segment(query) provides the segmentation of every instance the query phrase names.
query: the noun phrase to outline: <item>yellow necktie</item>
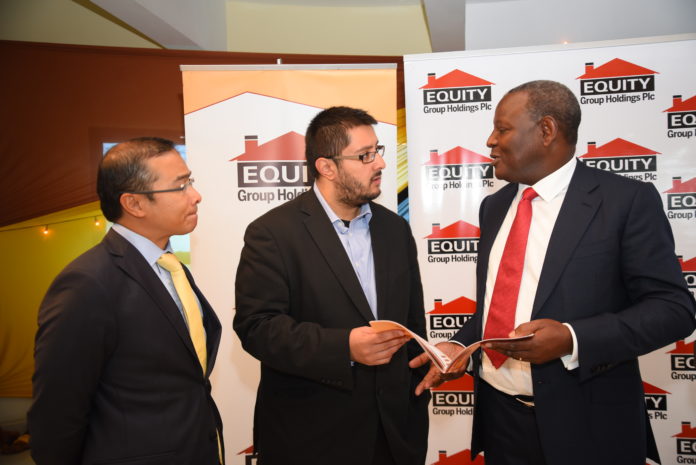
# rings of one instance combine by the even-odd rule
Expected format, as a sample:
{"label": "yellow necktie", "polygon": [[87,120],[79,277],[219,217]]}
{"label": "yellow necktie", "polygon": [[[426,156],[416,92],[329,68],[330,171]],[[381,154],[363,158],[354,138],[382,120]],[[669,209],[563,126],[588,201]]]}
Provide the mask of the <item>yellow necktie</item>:
{"label": "yellow necktie", "polygon": [[205,375],[207,364],[207,355],[206,340],[201,313],[198,306],[197,300],[179,260],[172,253],[164,253],[157,261],[158,265],[170,272],[174,286],[184,309],[184,313],[185,317],[193,344],[204,373]]}

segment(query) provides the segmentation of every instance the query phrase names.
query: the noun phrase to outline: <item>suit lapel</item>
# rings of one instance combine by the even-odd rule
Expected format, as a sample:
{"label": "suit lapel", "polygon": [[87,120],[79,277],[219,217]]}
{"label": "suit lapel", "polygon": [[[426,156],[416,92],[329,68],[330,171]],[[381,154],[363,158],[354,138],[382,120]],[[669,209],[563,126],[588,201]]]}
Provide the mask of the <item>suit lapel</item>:
{"label": "suit lapel", "polygon": [[480,224],[481,235],[479,243],[478,257],[479,263],[477,267],[477,302],[482,312],[485,297],[487,274],[490,255],[490,251],[509,208],[517,192],[518,188],[518,184],[508,184],[497,193],[490,197],[481,205]]}
{"label": "suit lapel", "polygon": [[205,297],[196,285],[190,272],[186,266],[183,267],[191,286],[197,296],[200,303],[203,314],[203,322],[206,333],[206,342],[208,355],[207,360],[206,375],[209,375],[212,371],[217,354],[218,349],[221,336],[221,325],[217,316]]}
{"label": "suit lapel", "polygon": [[570,183],[551,236],[539,281],[532,312],[533,317],[537,314],[548,298],[555,287],[564,269],[600,205],[602,200],[599,192],[595,189],[598,185],[591,172],[584,164],[578,163]]}
{"label": "suit lapel", "polygon": [[115,264],[136,282],[152,299],[156,304],[158,308],[173,327],[194,359],[196,364],[200,366],[188,329],[178,308],[168,291],[141,254],[125,239],[114,231],[110,231],[104,239],[108,249],[114,258]]}
{"label": "suit lapel", "polygon": [[[370,222],[370,235],[373,255],[375,279],[377,298],[377,317],[381,319],[394,319],[385,313],[389,307],[385,300],[388,293],[387,285],[388,281],[389,271],[387,264],[390,263],[388,246],[390,241],[384,239],[390,237],[389,232],[378,209],[371,205],[372,215]],[[382,238],[381,242],[376,239]],[[407,251],[402,252],[407,254]]]}
{"label": "suit lapel", "polygon": [[333,226],[328,220],[326,213],[311,189],[302,198],[301,209],[307,216],[304,221],[305,226],[338,281],[345,290],[356,307],[367,322],[374,319],[373,315],[358,279],[341,242]]}

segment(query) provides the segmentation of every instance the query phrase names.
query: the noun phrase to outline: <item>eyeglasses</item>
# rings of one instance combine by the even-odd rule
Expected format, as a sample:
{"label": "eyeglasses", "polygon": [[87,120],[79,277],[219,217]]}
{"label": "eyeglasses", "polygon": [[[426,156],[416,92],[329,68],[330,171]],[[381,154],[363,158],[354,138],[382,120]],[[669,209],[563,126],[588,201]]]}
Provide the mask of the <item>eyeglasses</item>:
{"label": "eyeglasses", "polygon": [[174,192],[181,192],[186,190],[190,186],[194,183],[194,178],[189,178],[186,182],[182,184],[178,187],[169,189],[151,190],[145,191],[126,191],[123,193],[138,194],[146,194],[144,195],[151,194],[159,193]]}
{"label": "eyeglasses", "polygon": [[377,145],[375,151],[369,151],[362,154],[356,155],[346,155],[330,157],[326,157],[336,160],[345,159],[349,159],[360,160],[364,164],[368,164],[374,161],[378,153],[382,157],[384,156],[385,146],[383,145]]}

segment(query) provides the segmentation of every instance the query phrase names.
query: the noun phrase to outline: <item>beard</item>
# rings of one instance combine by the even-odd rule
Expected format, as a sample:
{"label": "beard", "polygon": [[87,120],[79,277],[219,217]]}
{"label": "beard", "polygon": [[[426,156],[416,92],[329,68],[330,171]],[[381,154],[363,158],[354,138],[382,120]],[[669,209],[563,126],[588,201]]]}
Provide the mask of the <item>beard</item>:
{"label": "beard", "polygon": [[382,193],[380,188],[371,189],[371,184],[374,179],[381,176],[381,171],[376,173],[371,177],[369,182],[366,186],[360,183],[360,181],[340,169],[336,185],[336,189],[338,196],[338,200],[344,204],[353,207],[359,207],[378,197]]}

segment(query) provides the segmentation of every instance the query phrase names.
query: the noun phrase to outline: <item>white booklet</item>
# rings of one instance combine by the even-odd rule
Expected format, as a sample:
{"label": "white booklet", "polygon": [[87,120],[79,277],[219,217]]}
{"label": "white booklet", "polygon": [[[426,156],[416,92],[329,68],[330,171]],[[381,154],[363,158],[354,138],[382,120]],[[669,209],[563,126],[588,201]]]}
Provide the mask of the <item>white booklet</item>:
{"label": "white booklet", "polygon": [[534,336],[534,333],[528,335],[512,338],[491,338],[478,341],[464,348],[452,359],[434,345],[431,344],[426,340],[399,323],[389,320],[374,320],[370,322],[370,326],[378,332],[393,330],[401,330],[406,336],[414,338],[441,372],[445,373],[459,361],[473,353],[482,344],[487,342],[512,341],[528,339]]}

